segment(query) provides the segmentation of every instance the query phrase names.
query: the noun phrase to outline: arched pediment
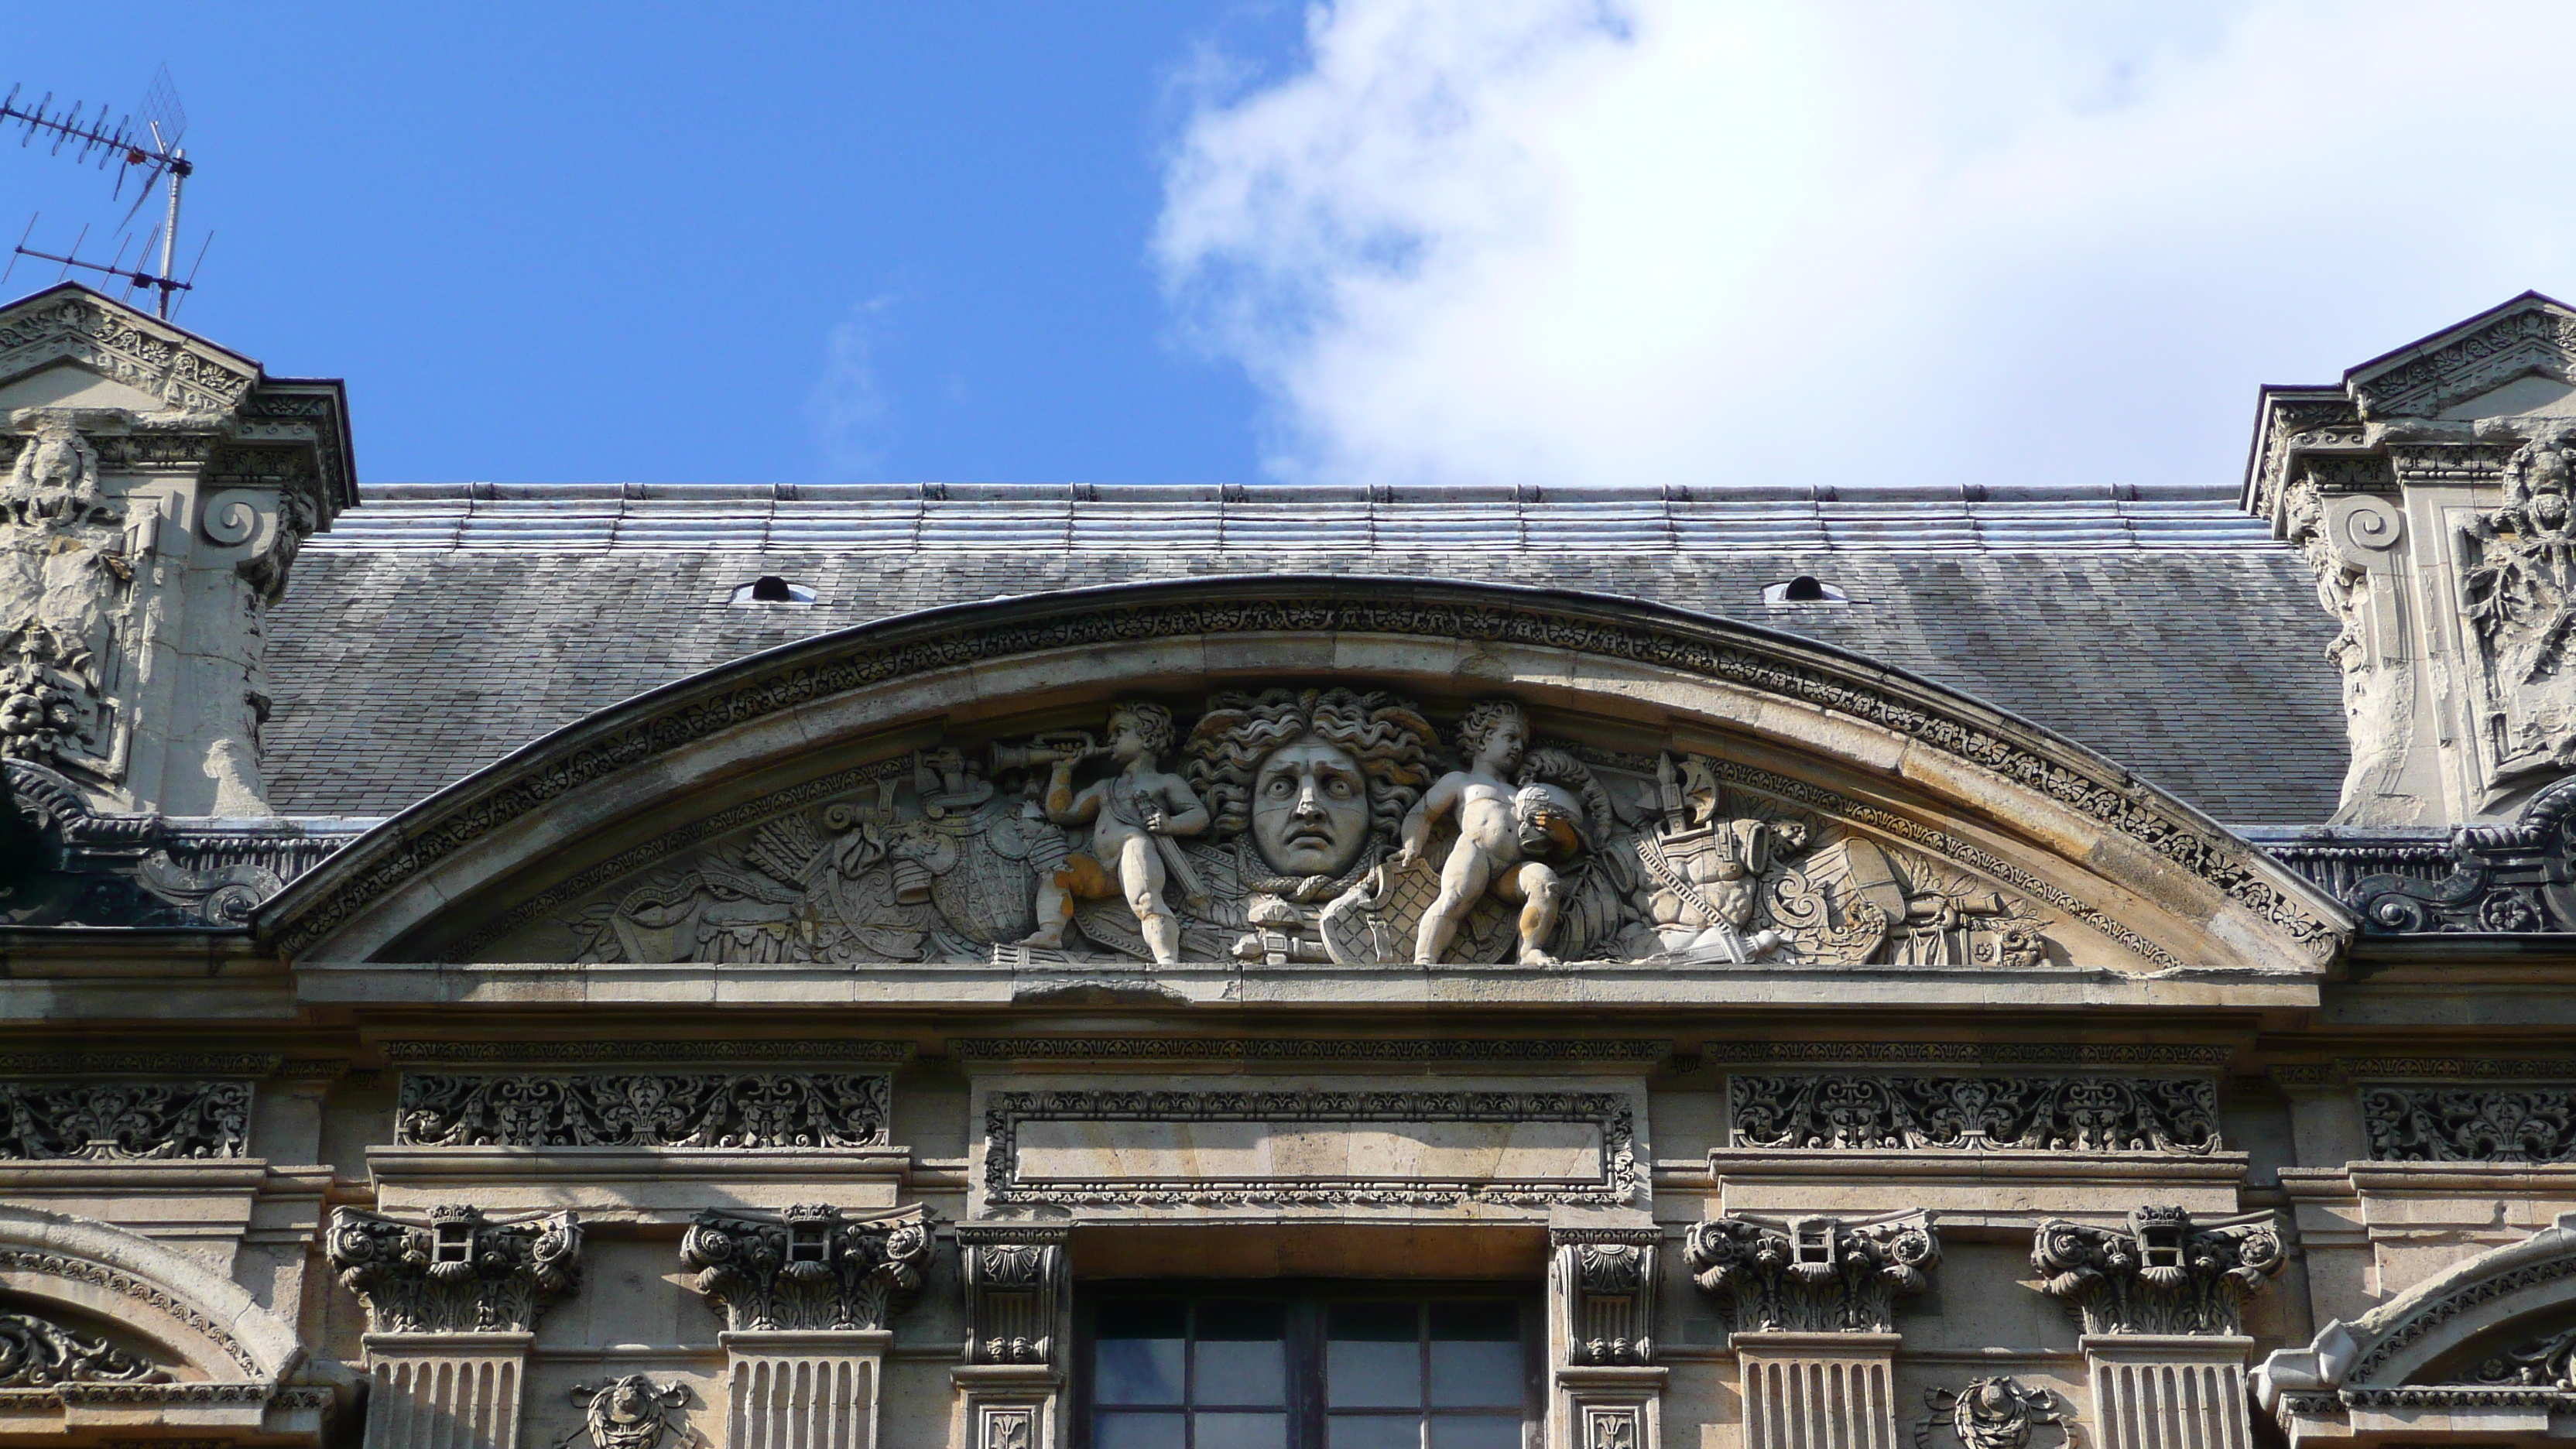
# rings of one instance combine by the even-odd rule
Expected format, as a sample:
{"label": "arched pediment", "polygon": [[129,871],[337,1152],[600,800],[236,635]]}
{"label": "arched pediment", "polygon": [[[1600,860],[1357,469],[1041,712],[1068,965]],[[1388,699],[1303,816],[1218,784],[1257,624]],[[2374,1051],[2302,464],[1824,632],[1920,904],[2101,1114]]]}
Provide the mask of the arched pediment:
{"label": "arched pediment", "polygon": [[[236,1284],[157,1242],[103,1223],[39,1209],[0,1205],[0,1314],[34,1322],[38,1328],[0,1326],[0,1339],[55,1339],[54,1353],[69,1343],[71,1357],[88,1361],[72,1373],[50,1368],[40,1345],[23,1387],[71,1386],[72,1390],[122,1384],[251,1384],[272,1391],[303,1358],[294,1334]],[[16,1357],[0,1344],[0,1360]],[[248,1400],[255,1411],[263,1398]]]}
{"label": "arched pediment", "polygon": [[[397,816],[295,883],[260,912],[261,929],[287,957],[309,962],[923,960],[1006,954],[1046,880],[1093,846],[1045,819],[1050,741],[1101,746],[1069,772],[1069,797],[1108,778],[1112,707],[1136,699],[1163,707],[1173,731],[1152,772],[1189,788],[1149,799],[1177,816],[1195,801],[1208,819],[1174,826],[1154,855],[1188,959],[1259,957],[1265,926],[1278,959],[1408,959],[1462,814],[1436,782],[1471,762],[1461,728],[1477,700],[1511,700],[1532,737],[1495,803],[1527,837],[1498,854],[1554,862],[1561,954],[1589,959],[1770,962],[1959,970],[2225,971],[2315,976],[2330,966],[2352,929],[2342,908],[2226,830],[2091,751],[1938,685],[1846,653],[1751,626],[1636,602],[1502,587],[1351,578],[1262,577],[1111,588],[945,609],[885,620],[751,657],[621,704],[537,742]],[[1354,804],[1315,825],[1307,850],[1263,826],[1255,796],[1289,744],[1322,741],[1326,767],[1353,775]],[[1070,951],[1145,958],[1152,943],[1112,880],[1075,884]],[[1517,905],[1486,900],[1462,924],[1450,961],[1512,955]],[[1406,809],[1431,795],[1436,819],[1420,865],[1400,859]]]}

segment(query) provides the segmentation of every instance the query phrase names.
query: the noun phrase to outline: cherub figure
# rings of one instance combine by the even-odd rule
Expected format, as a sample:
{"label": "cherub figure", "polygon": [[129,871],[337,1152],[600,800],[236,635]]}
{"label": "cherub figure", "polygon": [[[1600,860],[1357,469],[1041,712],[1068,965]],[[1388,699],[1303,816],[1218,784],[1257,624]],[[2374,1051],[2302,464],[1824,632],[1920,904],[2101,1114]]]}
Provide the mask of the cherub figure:
{"label": "cherub figure", "polygon": [[1582,803],[1550,783],[1515,786],[1512,776],[1527,749],[1527,724],[1516,702],[1486,699],[1471,706],[1459,724],[1456,740],[1469,765],[1440,777],[1406,817],[1392,869],[1407,870],[1422,857],[1436,823],[1454,809],[1460,833],[1442,868],[1440,893],[1419,921],[1416,944],[1416,964],[1437,964],[1455,937],[1466,914],[1488,892],[1522,905],[1519,922],[1520,962],[1534,966],[1558,964],[1545,948],[1557,925],[1562,892],[1558,873],[1540,857],[1583,849]]}
{"label": "cherub figure", "polygon": [[1077,792],[1072,789],[1072,772],[1087,754],[1060,754],[1053,763],[1043,805],[1048,820],[1063,826],[1093,825],[1088,850],[1068,855],[1060,868],[1042,880],[1036,903],[1037,930],[1020,944],[1047,949],[1060,948],[1077,900],[1124,896],[1158,965],[1179,960],[1180,925],[1162,895],[1169,876],[1177,873],[1192,895],[1199,890],[1174,837],[1199,834],[1208,827],[1211,815],[1186,780],[1159,767],[1176,739],[1172,717],[1161,705],[1133,701],[1115,707],[1109,716],[1107,753],[1119,764],[1118,772]]}

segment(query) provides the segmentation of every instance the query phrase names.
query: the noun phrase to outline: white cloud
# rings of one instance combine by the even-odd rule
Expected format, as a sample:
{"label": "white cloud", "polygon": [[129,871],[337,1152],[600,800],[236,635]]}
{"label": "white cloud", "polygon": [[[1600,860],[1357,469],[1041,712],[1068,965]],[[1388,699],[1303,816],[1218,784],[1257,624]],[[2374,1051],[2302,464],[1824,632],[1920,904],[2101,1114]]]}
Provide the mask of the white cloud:
{"label": "white cloud", "polygon": [[1986,4],[1339,0],[1310,12],[1308,64],[1264,87],[1200,101],[1169,164],[1156,257],[1190,334],[1246,367],[1276,406],[1271,468],[1282,477],[1378,482],[2232,481],[2241,465],[2256,383],[2314,381],[2528,288],[2576,291],[2576,190],[2556,182],[2560,106],[2548,59],[2576,49],[2576,6],[2502,3]]}
{"label": "white cloud", "polygon": [[876,357],[894,297],[881,295],[856,303],[830,333],[826,345],[826,363],[809,399],[809,412],[820,448],[831,467],[844,473],[862,473],[881,465],[889,403]]}

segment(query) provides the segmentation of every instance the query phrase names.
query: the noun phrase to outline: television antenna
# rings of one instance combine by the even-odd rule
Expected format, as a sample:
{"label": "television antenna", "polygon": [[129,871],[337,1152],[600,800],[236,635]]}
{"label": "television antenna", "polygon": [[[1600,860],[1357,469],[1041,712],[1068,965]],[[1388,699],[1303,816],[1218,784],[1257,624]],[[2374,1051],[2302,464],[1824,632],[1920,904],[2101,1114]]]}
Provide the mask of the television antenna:
{"label": "television antenna", "polygon": [[[79,256],[88,229],[85,225],[68,254],[49,253],[26,245],[36,225],[34,217],[13,254],[61,263],[65,277],[75,267],[125,281],[128,299],[138,288],[156,294],[156,314],[167,321],[174,313],[179,294],[190,291],[212,235],[206,237],[187,280],[175,274],[175,254],[185,181],[195,169],[180,143],[188,121],[166,64],[159,67],[145,97],[140,128],[130,115],[108,124],[109,107],[103,103],[95,115],[84,120],[85,104],[77,101],[57,111],[51,92],[32,104],[19,101],[22,88],[14,86],[0,105],[0,131],[13,123],[23,129],[22,149],[49,138],[51,156],[71,146],[75,162],[114,171],[119,199],[129,179],[136,183],[137,199],[118,228],[125,232],[158,189],[166,193],[166,214],[137,251],[133,266],[124,266],[124,241],[107,264]],[[148,270],[155,241],[159,244],[159,271]],[[14,256],[0,282],[15,270]]]}

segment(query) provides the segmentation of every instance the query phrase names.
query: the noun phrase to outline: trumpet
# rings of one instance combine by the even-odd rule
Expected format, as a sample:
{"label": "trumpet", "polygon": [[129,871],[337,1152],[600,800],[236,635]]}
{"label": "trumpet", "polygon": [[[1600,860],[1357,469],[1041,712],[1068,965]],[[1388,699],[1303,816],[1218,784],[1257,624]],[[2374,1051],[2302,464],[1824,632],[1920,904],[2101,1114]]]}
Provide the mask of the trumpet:
{"label": "trumpet", "polygon": [[1006,770],[1050,767],[1059,763],[1076,763],[1108,753],[1087,731],[1063,731],[1037,735],[1026,744],[995,743],[990,747],[991,770],[996,773]]}

